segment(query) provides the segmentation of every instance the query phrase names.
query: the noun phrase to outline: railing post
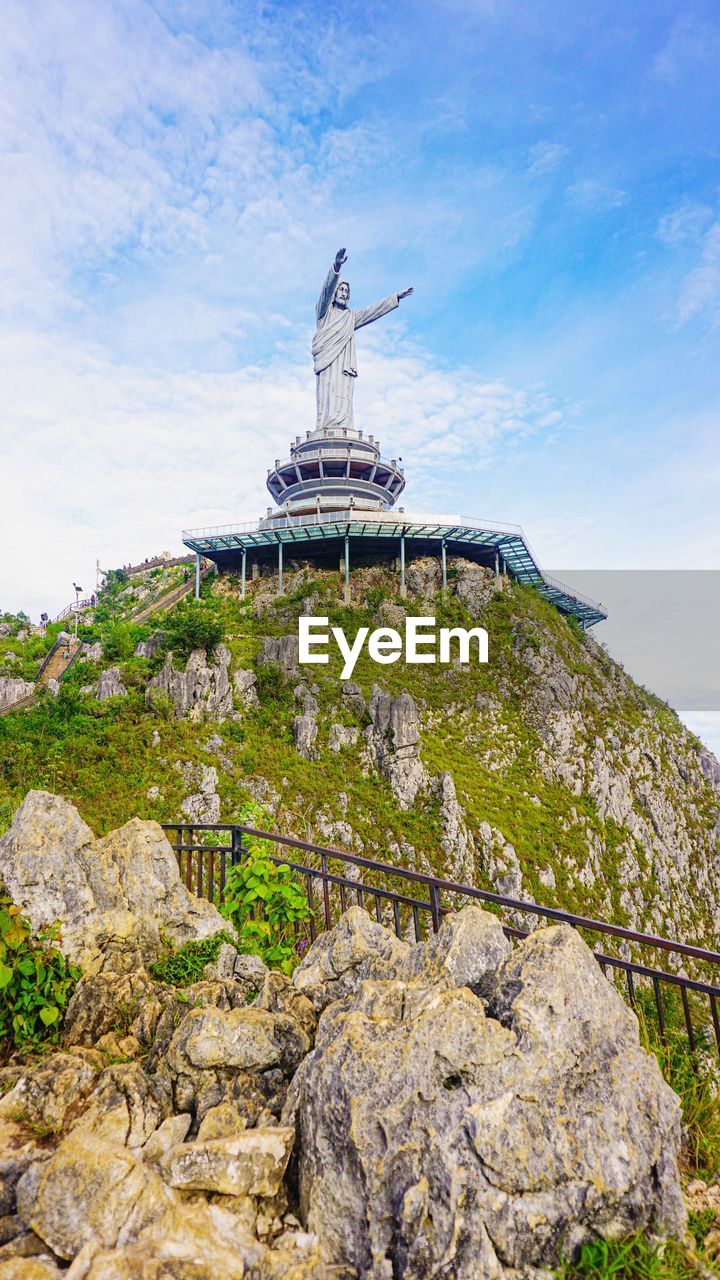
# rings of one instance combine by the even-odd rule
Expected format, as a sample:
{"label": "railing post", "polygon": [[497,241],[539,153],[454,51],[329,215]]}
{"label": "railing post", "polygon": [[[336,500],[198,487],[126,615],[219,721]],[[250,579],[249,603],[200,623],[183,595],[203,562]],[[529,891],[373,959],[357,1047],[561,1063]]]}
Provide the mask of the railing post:
{"label": "railing post", "polygon": [[196,600],[200,598],[201,565],[201,557],[199,552],[196,552],[195,575],[195,588],[194,592]]}
{"label": "railing post", "polygon": [[440,892],[437,884],[431,883],[429,887],[430,905],[433,932],[436,933],[439,931],[441,919],[440,906]]}
{"label": "railing post", "polygon": [[242,831],[238,828],[233,828],[231,834],[231,864],[233,867],[237,865],[242,861],[246,851],[242,843]]}

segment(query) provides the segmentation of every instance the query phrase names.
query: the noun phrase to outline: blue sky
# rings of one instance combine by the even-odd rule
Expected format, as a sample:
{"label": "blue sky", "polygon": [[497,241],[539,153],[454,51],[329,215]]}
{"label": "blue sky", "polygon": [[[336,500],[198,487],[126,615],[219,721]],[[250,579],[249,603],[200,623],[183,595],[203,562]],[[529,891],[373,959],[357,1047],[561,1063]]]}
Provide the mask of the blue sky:
{"label": "blue sky", "polygon": [[6,535],[27,553],[4,567],[0,584],[1,607],[56,610],[70,599],[72,579],[91,581],[96,555],[105,566],[177,546],[181,526],[251,518],[263,511],[265,466],[311,423],[314,391],[309,356],[315,298],[334,250],[346,244],[353,301],[361,304],[411,283],[416,295],[360,337],[356,417],[407,465],[406,507],[520,522],[545,565],[606,568],[718,567],[720,268],[720,16],[716,3],[441,0],[428,3],[281,4],[6,0],[1,65],[0,342]]}

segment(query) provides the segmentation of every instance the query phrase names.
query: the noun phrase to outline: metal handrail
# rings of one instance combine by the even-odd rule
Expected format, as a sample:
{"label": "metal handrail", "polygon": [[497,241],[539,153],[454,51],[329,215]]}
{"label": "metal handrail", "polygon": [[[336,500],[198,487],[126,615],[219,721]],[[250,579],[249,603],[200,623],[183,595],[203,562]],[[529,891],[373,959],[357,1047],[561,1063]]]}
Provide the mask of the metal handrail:
{"label": "metal handrail", "polygon": [[215,536],[229,536],[254,531],[261,527],[284,528],[308,527],[319,524],[357,522],[386,522],[408,527],[429,526],[452,529],[458,527],[467,528],[480,532],[513,534],[525,538],[521,526],[498,521],[472,522],[460,516],[410,515],[394,509],[380,511],[363,509],[355,507],[338,511],[314,513],[300,516],[285,515],[264,520],[182,530],[182,539]]}
{"label": "metal handrail", "polygon": [[555,921],[618,937],[624,940],[659,948],[711,963],[720,966],[720,953],[655,935],[648,934],[555,908],[505,896],[486,890],[364,857],[331,847],[321,846],[292,837],[239,824],[163,823],[163,829],[191,831],[234,831],[312,853],[320,854],[373,871],[437,889],[447,893],[455,893],[479,899],[520,912],[539,915]]}
{"label": "metal handrail", "polygon": [[[347,459],[353,462],[362,462],[369,466],[375,466],[404,474],[403,468],[378,454],[372,452],[373,446],[368,446],[364,450],[362,442],[348,442],[347,448],[341,448],[333,446],[315,448],[276,462],[268,471],[270,475],[289,466],[302,466],[305,462],[326,458]],[[358,447],[358,452],[353,452],[354,447]]]}
{"label": "metal handrail", "polygon": [[[396,935],[403,937],[402,912],[417,941],[422,939],[421,912],[437,933],[445,913],[456,908],[442,903],[442,896],[486,903],[515,913],[515,918],[502,923],[507,937],[524,938],[528,931],[520,927],[516,916],[532,916],[619,939],[623,943],[676,955],[710,966],[713,978],[720,965],[720,952],[631,929],[556,908],[517,899],[354,854],[248,826],[236,824],[164,823],[165,831],[177,833],[173,845],[188,888],[214,900],[217,867],[219,893],[224,891],[228,855],[233,864],[247,854],[241,843],[245,834],[314,856],[319,866],[275,854],[270,857],[277,865],[287,865],[304,880],[310,915],[308,924],[311,940],[316,936],[318,925],[313,885],[322,888],[321,920],[327,930],[333,927],[333,894],[344,912],[351,897],[361,905],[372,899],[379,923],[387,923],[390,908]],[[649,982],[656,1009],[660,1036],[667,1038],[667,1009],[663,1002],[663,988],[679,991],[692,1062],[697,1066],[697,1044],[708,1044],[709,1024],[705,1023],[699,1039],[696,1007],[690,1001],[705,1000],[719,1058],[720,1054],[720,973],[715,981],[704,981],[702,973],[696,978],[645,963],[644,958],[628,959],[595,949],[593,953],[604,974],[613,969],[623,976],[630,1006],[637,1007],[636,979]],[[378,884],[330,869],[328,861],[339,861],[391,882]],[[200,832],[229,833],[231,845],[197,843]],[[410,885],[426,889],[427,900],[410,891]],[[400,880],[409,887],[405,893],[390,885]]]}

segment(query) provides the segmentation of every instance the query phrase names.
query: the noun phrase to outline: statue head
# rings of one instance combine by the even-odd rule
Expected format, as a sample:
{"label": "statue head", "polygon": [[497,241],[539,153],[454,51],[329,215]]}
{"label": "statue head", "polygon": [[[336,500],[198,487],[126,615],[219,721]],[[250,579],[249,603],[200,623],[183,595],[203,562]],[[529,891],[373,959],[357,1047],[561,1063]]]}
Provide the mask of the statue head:
{"label": "statue head", "polygon": [[350,285],[345,281],[340,281],[336,289],[334,301],[343,306],[347,306],[350,296]]}

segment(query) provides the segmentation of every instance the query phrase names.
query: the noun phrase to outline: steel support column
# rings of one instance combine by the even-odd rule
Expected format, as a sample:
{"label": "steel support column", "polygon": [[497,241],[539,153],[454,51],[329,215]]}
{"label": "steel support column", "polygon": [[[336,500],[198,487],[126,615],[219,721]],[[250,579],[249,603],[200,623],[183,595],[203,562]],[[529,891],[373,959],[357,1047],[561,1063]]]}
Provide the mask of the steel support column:
{"label": "steel support column", "polygon": [[441,542],[441,560],[442,582],[442,589],[444,592],[447,588],[447,565],[446,544],[443,539]]}
{"label": "steel support column", "polygon": [[403,599],[406,595],[405,568],[405,539],[404,534],[400,536],[400,594]]}
{"label": "steel support column", "polygon": [[495,553],[495,577],[497,581],[500,576],[500,559],[498,550],[496,548]]}
{"label": "steel support column", "polygon": [[195,562],[195,590],[194,592],[196,600],[200,598],[201,565],[201,558],[200,553],[196,552]]}
{"label": "steel support column", "polygon": [[346,533],[344,541],[344,603],[350,604],[350,590],[349,567],[350,541],[350,536]]}
{"label": "steel support column", "polygon": [[283,545],[281,540],[278,540],[278,594],[282,594],[283,590]]}
{"label": "steel support column", "polygon": [[245,599],[246,591],[246,556],[247,554],[246,549],[243,545],[242,552],[241,588],[241,598]]}

